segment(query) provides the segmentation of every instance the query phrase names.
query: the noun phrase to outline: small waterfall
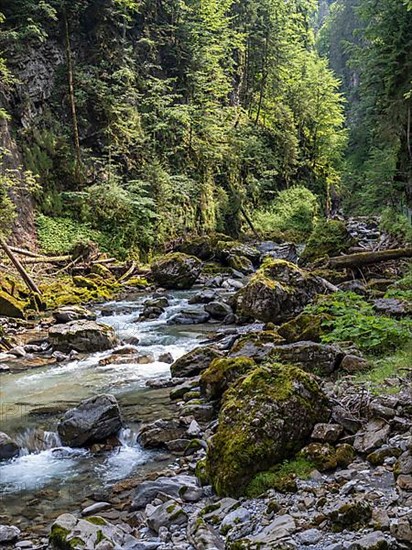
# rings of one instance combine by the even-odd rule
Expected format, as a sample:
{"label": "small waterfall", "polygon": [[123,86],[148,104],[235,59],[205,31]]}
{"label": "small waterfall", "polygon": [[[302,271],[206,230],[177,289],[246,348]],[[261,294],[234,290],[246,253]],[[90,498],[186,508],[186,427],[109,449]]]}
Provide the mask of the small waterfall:
{"label": "small waterfall", "polygon": [[122,428],[119,433],[118,436],[119,441],[121,444],[121,446],[128,447],[135,447],[137,442],[137,435],[134,431],[129,428]]}
{"label": "small waterfall", "polygon": [[62,446],[59,436],[56,432],[46,431],[36,428],[29,428],[22,433],[16,436],[16,443],[20,446],[22,455],[40,452]]}

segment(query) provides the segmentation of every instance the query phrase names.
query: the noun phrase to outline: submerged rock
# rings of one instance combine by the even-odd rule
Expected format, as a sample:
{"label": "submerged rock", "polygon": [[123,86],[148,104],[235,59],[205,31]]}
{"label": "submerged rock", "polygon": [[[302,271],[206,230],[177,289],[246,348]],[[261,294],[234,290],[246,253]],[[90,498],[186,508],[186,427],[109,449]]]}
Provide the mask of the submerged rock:
{"label": "submerged rock", "polygon": [[15,457],[19,455],[20,449],[16,442],[10,438],[6,433],[0,432],[0,460],[7,460]]}
{"label": "submerged rock", "polygon": [[119,342],[112,327],[91,321],[74,321],[66,324],[61,324],[51,327],[49,331],[49,338],[50,342],[55,349],[64,353],[74,350],[80,352],[89,352],[104,351],[112,348]]}
{"label": "submerged rock", "polygon": [[114,396],[110,395],[102,394],[84,401],[77,407],[66,412],[63,418],[58,425],[58,432],[63,444],[73,447],[80,447],[104,440],[117,433],[122,428],[122,420],[120,410],[117,401]]}
{"label": "submerged rock", "polygon": [[199,276],[202,268],[202,263],[198,258],[180,253],[173,253],[164,257],[152,265],[152,276],[156,283],[167,289],[187,289],[191,288]]}
{"label": "submerged rock", "polygon": [[288,458],[301,449],[310,435],[315,424],[327,420],[329,414],[327,400],[313,376],[295,367],[276,364],[255,368],[249,375],[242,379],[230,390],[226,392],[219,418],[219,425],[216,433],[211,439],[207,456],[207,470],[217,494],[238,496],[242,493],[254,475]]}
{"label": "submerged rock", "polygon": [[262,266],[252,278],[245,288],[238,292],[236,299],[236,314],[246,318],[252,318],[267,322],[279,323],[299,314],[310,301],[319,293],[327,293],[327,288],[321,279],[299,268],[295,265],[283,260],[266,260]]}

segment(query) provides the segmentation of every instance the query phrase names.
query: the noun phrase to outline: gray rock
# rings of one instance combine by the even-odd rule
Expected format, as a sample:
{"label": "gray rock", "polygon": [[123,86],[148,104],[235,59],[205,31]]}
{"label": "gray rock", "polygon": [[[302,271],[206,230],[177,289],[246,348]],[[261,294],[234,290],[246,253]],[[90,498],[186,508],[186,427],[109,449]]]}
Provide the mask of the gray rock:
{"label": "gray rock", "polygon": [[0,544],[5,544],[12,543],[17,540],[21,532],[18,528],[14,526],[4,525],[0,525]]}
{"label": "gray rock", "polygon": [[249,522],[251,518],[251,513],[245,507],[240,506],[226,515],[223,519],[220,525],[220,533],[227,533],[231,529],[236,526]]}
{"label": "gray rock", "polygon": [[189,523],[187,531],[189,542],[193,545],[196,550],[225,550],[225,544],[215,529],[210,526],[200,517],[194,517]]}
{"label": "gray rock", "polygon": [[179,253],[167,255],[152,265],[151,271],[154,281],[165,289],[190,289],[196,281],[200,274],[202,269],[202,262],[198,259],[194,257]]}
{"label": "gray rock", "polygon": [[226,318],[226,316],[233,313],[232,308],[228,304],[221,302],[217,301],[213,301],[204,306],[205,311],[209,314],[212,319],[222,320]]}
{"label": "gray rock", "polygon": [[217,293],[215,291],[206,289],[201,292],[196,294],[189,299],[189,304],[207,304],[214,301],[217,297]]}
{"label": "gray rock", "polygon": [[412,512],[409,512],[408,514],[400,518],[393,519],[390,526],[390,531],[392,535],[398,540],[403,542],[412,543]]}
{"label": "gray rock", "polygon": [[53,316],[57,324],[58,323],[65,323],[82,320],[89,320],[96,321],[96,314],[79,305],[71,305],[69,306],[65,306],[58,309],[53,312]]}
{"label": "gray rock", "polygon": [[276,547],[275,545],[288,538],[296,531],[296,523],[292,516],[286,514],[277,517],[258,534],[250,538],[251,541],[261,544],[265,547],[272,548]]}
{"label": "gray rock", "polygon": [[70,323],[56,325],[50,328],[49,333],[49,338],[50,342],[55,349],[64,353],[74,350],[80,352],[91,352],[104,351],[113,348],[119,342],[112,327],[91,321],[75,321]]}
{"label": "gray rock", "polygon": [[9,437],[8,435],[3,432],[0,432],[0,460],[7,460],[15,457],[19,455],[20,449],[16,442]]}
{"label": "gray rock", "polygon": [[212,405],[204,404],[190,404],[190,401],[181,411],[181,417],[194,417],[197,421],[202,422],[208,422],[212,420],[215,416],[215,410]]}
{"label": "gray rock", "polygon": [[342,426],[335,424],[320,423],[315,425],[311,437],[312,439],[324,442],[333,443],[337,441],[341,435],[343,431]]}
{"label": "gray rock", "polygon": [[338,346],[332,345],[326,345],[308,341],[302,341],[290,344],[273,346],[271,353],[278,361],[290,364],[295,364],[304,370],[320,376],[328,376],[338,369],[344,355],[342,351]]}
{"label": "gray rock", "polygon": [[390,432],[390,427],[388,423],[380,419],[373,419],[367,423],[365,427],[361,431],[356,434],[355,440],[353,445],[356,450],[363,453],[370,452],[386,443]]}
{"label": "gray rock", "polygon": [[352,354],[347,354],[343,359],[340,365],[340,369],[346,372],[351,374],[367,370],[370,366],[369,362],[363,358]]}
{"label": "gray rock", "polygon": [[158,534],[161,527],[165,527],[169,528],[173,525],[183,525],[187,523],[188,517],[185,511],[173,500],[169,500],[158,506],[153,508],[147,516],[147,525]]}
{"label": "gray rock", "polygon": [[210,318],[209,314],[204,311],[184,310],[174,316],[170,318],[167,322],[168,325],[193,325],[206,323]]}
{"label": "gray rock", "polygon": [[110,395],[102,394],[84,401],[77,407],[66,412],[63,418],[58,425],[58,432],[62,440],[63,444],[73,447],[81,447],[95,442],[102,441],[115,434],[122,428],[122,420],[120,410],[117,401],[114,396]]}
{"label": "gray rock", "polygon": [[181,425],[179,421],[174,419],[168,420],[160,419],[152,423],[143,426],[139,432],[138,439],[141,445],[146,448],[153,448],[164,447],[165,444],[173,440],[181,439],[184,435],[186,431],[186,426]]}
{"label": "gray rock", "polygon": [[210,346],[206,346],[204,347],[198,347],[176,360],[171,367],[171,372],[173,377],[191,377],[199,374],[209,366],[213,359],[223,357],[223,353]]}
{"label": "gray rock", "polygon": [[169,352],[159,354],[158,361],[161,362],[168,364],[172,364],[174,361],[174,359],[171,353]]}
{"label": "gray rock", "polygon": [[321,540],[324,535],[323,534],[320,530],[316,529],[310,529],[305,531],[304,531],[298,535],[299,540],[302,544],[307,545],[313,545],[317,544]]}
{"label": "gray rock", "polygon": [[156,497],[158,493],[162,493],[174,498],[179,498],[181,492],[185,492],[189,488],[199,488],[199,483],[196,477],[184,475],[177,475],[171,478],[167,477],[160,477],[155,480],[142,482],[135,490],[131,507],[132,510],[137,510],[145,508],[147,504],[153,501]]}
{"label": "gray rock", "polygon": [[353,543],[349,546],[349,550],[386,550],[390,547],[387,539],[384,534],[380,531],[375,531],[370,533],[358,540]]}
{"label": "gray rock", "polygon": [[374,301],[373,306],[376,312],[384,315],[391,316],[399,318],[412,314],[412,308],[410,304],[406,301],[401,300],[394,298],[382,298]]}
{"label": "gray rock", "polygon": [[196,420],[192,420],[192,421],[187,430],[187,434],[192,437],[198,437],[201,432],[202,431],[200,426],[199,425]]}

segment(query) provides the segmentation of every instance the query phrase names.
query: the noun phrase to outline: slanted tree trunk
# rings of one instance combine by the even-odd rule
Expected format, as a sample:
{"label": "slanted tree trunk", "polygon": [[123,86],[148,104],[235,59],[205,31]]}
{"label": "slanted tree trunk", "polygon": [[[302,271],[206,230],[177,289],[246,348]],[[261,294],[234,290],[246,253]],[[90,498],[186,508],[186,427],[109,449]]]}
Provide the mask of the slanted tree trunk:
{"label": "slanted tree trunk", "polygon": [[41,295],[41,292],[37,286],[31,278],[23,266],[4,240],[0,238],[0,246],[4,251],[16,268],[27,286],[30,290],[39,295]]}

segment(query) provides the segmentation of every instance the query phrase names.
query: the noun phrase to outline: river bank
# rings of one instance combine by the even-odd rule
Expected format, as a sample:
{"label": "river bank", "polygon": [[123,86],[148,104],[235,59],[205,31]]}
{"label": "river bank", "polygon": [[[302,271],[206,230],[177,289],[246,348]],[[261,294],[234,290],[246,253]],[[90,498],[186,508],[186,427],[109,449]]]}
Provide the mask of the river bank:
{"label": "river bank", "polygon": [[[154,266],[153,279],[167,289],[154,290],[126,300],[98,305],[63,323],[47,320],[14,336],[16,345],[3,356],[2,391],[7,400],[1,428],[19,445],[18,456],[0,464],[2,523],[13,523],[22,533],[9,532],[11,547],[130,548],[188,549],[219,548],[306,548],[310,549],[407,548],[412,541],[410,522],[410,388],[407,376],[400,381],[398,374],[388,373],[377,394],[369,379],[360,377],[372,367],[368,354],[361,351],[366,342],[325,342],[329,328],[320,314],[335,318],[337,303],[355,289],[355,308],[386,307],[379,319],[395,320],[402,332],[410,316],[405,295],[395,298],[387,294],[400,276],[388,277],[393,265],[382,271],[380,291],[350,274],[337,274],[333,281],[295,266],[298,254],[294,247],[265,243],[258,247],[230,243],[230,251],[217,274],[206,271],[199,260],[189,260],[181,253]],[[78,447],[62,446],[57,431],[68,408],[80,411],[79,403],[91,397],[111,393],[120,405],[123,426],[115,441],[109,439]],[[93,325],[95,318],[109,327],[102,332]],[[205,245],[197,243],[197,256],[204,256]],[[309,310],[320,298],[322,309]],[[400,306],[392,318],[388,307]],[[172,290],[182,283],[191,290]],[[99,351],[90,349],[90,343],[104,348]],[[57,321],[71,309],[58,312]],[[331,295],[334,305],[326,306]]]}

